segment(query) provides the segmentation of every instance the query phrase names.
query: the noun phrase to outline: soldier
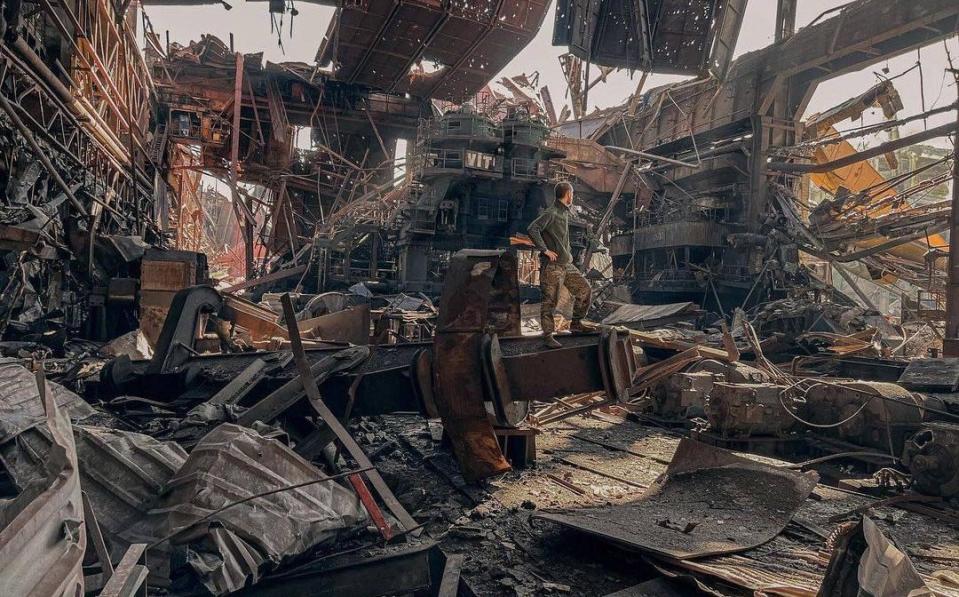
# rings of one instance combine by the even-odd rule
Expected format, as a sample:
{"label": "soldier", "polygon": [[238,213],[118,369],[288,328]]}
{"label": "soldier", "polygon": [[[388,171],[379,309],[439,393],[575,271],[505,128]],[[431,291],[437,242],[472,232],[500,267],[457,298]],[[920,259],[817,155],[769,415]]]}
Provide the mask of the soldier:
{"label": "soldier", "polygon": [[543,333],[543,345],[549,348],[559,348],[563,346],[555,339],[554,313],[559,297],[560,290],[564,285],[575,299],[570,330],[574,332],[586,331],[581,322],[590,305],[591,289],[584,276],[573,263],[569,239],[569,214],[573,199],[573,188],[569,182],[561,182],[555,186],[555,202],[545,209],[529,226],[528,233],[534,244],[541,252],[540,258],[541,266],[540,274],[542,295],[541,326]]}

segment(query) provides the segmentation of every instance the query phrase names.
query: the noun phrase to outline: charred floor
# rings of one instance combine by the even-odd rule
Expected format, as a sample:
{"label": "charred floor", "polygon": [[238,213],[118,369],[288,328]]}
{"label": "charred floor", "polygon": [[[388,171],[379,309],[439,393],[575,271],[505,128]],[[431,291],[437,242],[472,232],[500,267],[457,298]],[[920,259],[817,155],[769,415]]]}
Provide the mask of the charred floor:
{"label": "charred floor", "polygon": [[[255,3],[279,41],[314,35],[310,61],[271,61],[265,52],[207,32],[189,43],[154,26],[153,11],[179,4],[184,18],[208,4],[228,15],[236,3],[202,0],[5,0],[0,9],[0,595],[76,596],[341,595],[823,596],[959,595],[959,265],[959,184],[959,5],[953,0],[834,2],[814,16],[797,0],[642,0],[321,1],[328,21],[288,0]],[[558,183],[570,185],[569,249],[592,290],[585,319],[565,291],[554,313],[542,314],[544,260],[529,224],[553,202]],[[762,8],[771,44],[737,52]],[[535,56],[514,72],[543,34],[557,56]],[[839,83],[842,99],[824,105],[817,94]],[[558,331],[551,349],[542,334],[551,317]],[[547,60],[562,73],[562,90],[548,77]]]}

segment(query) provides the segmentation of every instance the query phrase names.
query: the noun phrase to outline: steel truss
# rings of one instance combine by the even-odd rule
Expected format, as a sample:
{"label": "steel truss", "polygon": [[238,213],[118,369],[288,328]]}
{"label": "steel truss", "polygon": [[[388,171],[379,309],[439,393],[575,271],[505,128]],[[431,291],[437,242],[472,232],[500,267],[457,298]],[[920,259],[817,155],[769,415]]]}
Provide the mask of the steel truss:
{"label": "steel truss", "polygon": [[100,231],[120,231],[144,233],[149,224],[154,193],[154,181],[147,178],[144,172],[138,171],[135,181],[128,160],[125,164],[93,132],[89,123],[82,122],[57,95],[39,73],[6,45],[0,51],[0,91],[37,139],[54,153],[51,157],[61,176],[70,186],[87,190],[80,199],[86,201],[87,213],[104,212],[100,222]]}

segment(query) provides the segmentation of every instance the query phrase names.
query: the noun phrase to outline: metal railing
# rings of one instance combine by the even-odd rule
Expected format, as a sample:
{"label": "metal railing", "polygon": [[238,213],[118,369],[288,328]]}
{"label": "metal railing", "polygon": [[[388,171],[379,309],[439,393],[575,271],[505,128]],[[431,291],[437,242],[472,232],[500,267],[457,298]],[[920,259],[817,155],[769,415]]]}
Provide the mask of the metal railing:
{"label": "metal railing", "polygon": [[455,149],[431,149],[424,153],[423,165],[424,169],[463,169],[465,166],[463,150]]}
{"label": "metal railing", "polygon": [[454,137],[499,139],[502,133],[500,129],[492,122],[484,118],[476,116],[457,116],[437,119],[430,124],[430,134],[434,137]]}
{"label": "metal railing", "polygon": [[435,169],[462,170],[466,169],[494,173],[502,173],[503,158],[498,155],[470,150],[454,149],[427,148],[422,157],[422,170]]}
{"label": "metal railing", "polygon": [[544,179],[548,177],[548,163],[542,160],[527,158],[513,158],[509,160],[508,166],[510,175],[515,178],[521,178]]}
{"label": "metal railing", "polygon": [[502,124],[503,139],[513,143],[535,146],[542,146],[546,144],[549,136],[549,129],[542,124],[531,121],[509,121]]}

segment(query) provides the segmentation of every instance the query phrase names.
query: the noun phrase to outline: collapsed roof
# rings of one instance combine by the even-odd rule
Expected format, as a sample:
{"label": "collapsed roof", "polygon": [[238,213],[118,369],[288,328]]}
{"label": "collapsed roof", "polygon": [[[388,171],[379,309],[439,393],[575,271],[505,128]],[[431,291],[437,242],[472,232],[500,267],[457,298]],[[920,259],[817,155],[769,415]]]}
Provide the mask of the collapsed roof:
{"label": "collapsed roof", "polygon": [[[544,19],[549,4],[541,0],[442,2],[435,0],[400,1],[396,0],[371,0],[365,3],[347,4],[337,10],[317,55],[317,62],[323,65],[333,63],[337,79],[348,82],[364,84],[390,92],[407,93],[415,96],[457,101],[478,91],[534,38]],[[432,63],[437,70],[427,73],[423,63]]]}
{"label": "collapsed roof", "polygon": [[724,76],[730,62],[742,22],[747,0],[559,0],[557,4],[553,45],[568,46],[571,53],[597,65],[670,74]]}

